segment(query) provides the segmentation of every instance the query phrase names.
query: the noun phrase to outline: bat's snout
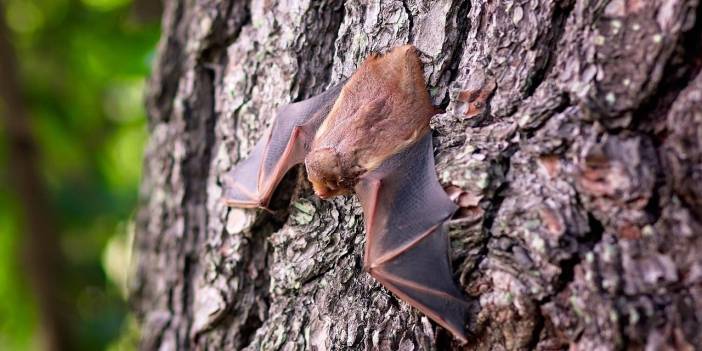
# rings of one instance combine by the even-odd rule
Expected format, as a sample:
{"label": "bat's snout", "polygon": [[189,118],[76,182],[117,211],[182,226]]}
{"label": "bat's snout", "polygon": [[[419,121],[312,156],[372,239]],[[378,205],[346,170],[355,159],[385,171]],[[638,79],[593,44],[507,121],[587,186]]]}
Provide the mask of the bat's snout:
{"label": "bat's snout", "polygon": [[336,181],[332,181],[324,179],[313,179],[310,176],[310,180],[312,184],[315,194],[321,198],[326,199],[339,195],[347,194],[348,190],[343,187]]}

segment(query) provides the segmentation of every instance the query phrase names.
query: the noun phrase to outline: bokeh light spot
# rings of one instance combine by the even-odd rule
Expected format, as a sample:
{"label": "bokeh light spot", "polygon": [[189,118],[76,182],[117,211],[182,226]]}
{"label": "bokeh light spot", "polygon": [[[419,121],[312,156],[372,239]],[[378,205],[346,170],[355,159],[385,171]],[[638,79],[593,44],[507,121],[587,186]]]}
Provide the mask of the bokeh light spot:
{"label": "bokeh light spot", "polygon": [[15,0],[7,3],[6,14],[6,21],[8,26],[13,30],[20,33],[31,33],[41,28],[44,23],[44,15],[39,7],[34,2],[26,0]]}

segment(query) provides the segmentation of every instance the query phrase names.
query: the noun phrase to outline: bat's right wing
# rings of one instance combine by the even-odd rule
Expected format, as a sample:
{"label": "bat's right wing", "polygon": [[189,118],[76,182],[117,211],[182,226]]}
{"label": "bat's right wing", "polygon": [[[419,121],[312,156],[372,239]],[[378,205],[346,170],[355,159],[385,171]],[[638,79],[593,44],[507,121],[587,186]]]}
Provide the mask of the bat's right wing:
{"label": "bat's right wing", "polygon": [[297,164],[303,162],[317,129],[329,113],[343,86],[343,81],[323,93],[306,100],[284,106],[280,108],[271,128],[255,146],[247,158],[236,165],[224,178],[224,200],[229,206],[251,208],[261,207],[266,208],[276,187],[288,170]]}
{"label": "bat's right wing", "polygon": [[391,291],[461,339],[466,341],[465,326],[469,310],[469,304],[454,281],[449,260],[449,243],[444,224],[456,210],[456,205],[449,199],[437,179],[433,158],[431,131],[407,149],[383,162],[377,169],[362,177],[355,189],[363,208],[367,239],[364,257],[364,268],[376,279]]}

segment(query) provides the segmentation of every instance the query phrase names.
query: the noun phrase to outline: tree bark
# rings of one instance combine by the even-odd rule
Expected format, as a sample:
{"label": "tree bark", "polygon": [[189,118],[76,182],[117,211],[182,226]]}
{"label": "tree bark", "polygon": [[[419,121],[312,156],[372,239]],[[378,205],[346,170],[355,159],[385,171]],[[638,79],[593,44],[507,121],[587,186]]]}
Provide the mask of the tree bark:
{"label": "tree bark", "polygon": [[301,169],[288,176],[273,199],[275,213],[227,208],[221,202],[222,176],[250,150],[272,120],[276,107],[310,97],[348,76],[369,53],[412,42],[421,52],[427,81],[435,104],[445,111],[432,119],[437,167],[441,183],[458,195],[462,207],[449,225],[455,276],[478,308],[470,320],[471,340],[465,349],[677,349],[702,349],[702,108],[702,7],[697,0],[429,1],[416,0],[343,2],[337,0],[252,2],[195,0],[166,3],[162,37],[148,95],[151,139],[146,155],[137,228],[135,271],[131,283],[133,308],[142,321],[142,349],[232,349],[263,350],[350,349],[391,350],[460,349],[448,333],[388,292],[361,270],[364,235],[361,208],[354,196],[323,201],[315,197]]}

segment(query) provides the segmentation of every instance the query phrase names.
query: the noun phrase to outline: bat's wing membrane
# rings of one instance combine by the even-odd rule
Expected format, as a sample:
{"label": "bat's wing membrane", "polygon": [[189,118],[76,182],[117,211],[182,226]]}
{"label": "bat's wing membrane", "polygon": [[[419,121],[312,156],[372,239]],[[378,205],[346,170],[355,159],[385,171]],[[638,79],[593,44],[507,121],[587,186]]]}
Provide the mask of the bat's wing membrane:
{"label": "bat's wing membrane", "polygon": [[224,201],[230,206],[251,208],[268,206],[272,193],[287,171],[297,164],[302,163],[317,129],[329,113],[343,86],[343,81],[323,93],[303,101],[287,105],[280,108],[271,128],[254,147],[249,156],[234,167],[224,178],[225,186]]}
{"label": "bat's wing membrane", "polygon": [[363,207],[367,237],[364,261],[365,269],[387,288],[465,341],[465,326],[469,306],[453,279],[448,255],[449,243],[443,223],[453,215],[456,207],[443,190],[436,176],[432,149],[431,132],[404,151],[392,157],[361,179],[355,188]]}

